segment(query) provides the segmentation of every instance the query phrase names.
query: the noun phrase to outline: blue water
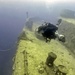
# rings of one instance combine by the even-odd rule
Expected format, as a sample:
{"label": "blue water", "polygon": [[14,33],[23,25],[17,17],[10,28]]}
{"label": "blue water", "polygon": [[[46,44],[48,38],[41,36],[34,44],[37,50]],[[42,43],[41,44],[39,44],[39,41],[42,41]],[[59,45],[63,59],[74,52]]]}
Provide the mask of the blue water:
{"label": "blue water", "polygon": [[[16,5],[12,4],[12,6],[10,3],[6,4],[8,3],[4,3],[0,5],[0,75],[11,75],[12,71],[12,59],[15,54],[16,50],[16,46],[15,48],[16,44],[15,43],[17,40],[17,38],[21,32],[25,24],[26,17],[25,13],[27,12],[25,11],[20,8],[18,8],[18,5]],[[8,50],[6,49],[13,47],[11,46],[15,46],[9,51],[1,51],[4,50]]]}

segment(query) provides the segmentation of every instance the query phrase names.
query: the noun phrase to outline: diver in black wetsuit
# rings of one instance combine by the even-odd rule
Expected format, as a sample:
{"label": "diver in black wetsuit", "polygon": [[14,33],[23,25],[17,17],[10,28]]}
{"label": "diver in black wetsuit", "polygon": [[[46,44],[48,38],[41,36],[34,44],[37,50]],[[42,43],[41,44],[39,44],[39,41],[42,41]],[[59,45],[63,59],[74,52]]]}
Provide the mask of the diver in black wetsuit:
{"label": "diver in black wetsuit", "polygon": [[58,30],[58,25],[60,24],[62,20],[60,19],[59,19],[57,24],[55,25],[54,25],[50,23],[46,23],[45,21],[45,25],[40,26],[38,29],[38,33],[41,33],[43,36],[44,37],[46,38],[46,42],[48,42],[48,38],[49,40],[54,39],[56,38],[55,32]]}
{"label": "diver in black wetsuit", "polygon": [[56,38],[55,33],[58,29],[58,27],[50,23],[48,23],[48,24],[45,28],[43,33],[42,34],[46,39],[46,43],[48,40],[49,38],[51,41],[52,37],[54,40]]}

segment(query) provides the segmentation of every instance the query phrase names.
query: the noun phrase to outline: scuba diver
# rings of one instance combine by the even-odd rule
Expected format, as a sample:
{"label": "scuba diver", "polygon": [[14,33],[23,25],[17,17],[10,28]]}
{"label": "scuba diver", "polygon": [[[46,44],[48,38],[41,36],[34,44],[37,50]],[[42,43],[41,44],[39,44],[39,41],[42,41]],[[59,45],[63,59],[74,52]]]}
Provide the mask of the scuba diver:
{"label": "scuba diver", "polygon": [[56,25],[50,24],[52,23],[47,23],[45,22],[44,26],[42,23],[42,26],[38,27],[38,33],[41,33],[42,35],[46,40],[46,42],[51,41],[49,40],[58,38],[59,41],[65,42],[65,36],[64,35],[60,35],[57,30],[58,30],[58,25],[61,23],[62,19],[59,19],[57,24]]}

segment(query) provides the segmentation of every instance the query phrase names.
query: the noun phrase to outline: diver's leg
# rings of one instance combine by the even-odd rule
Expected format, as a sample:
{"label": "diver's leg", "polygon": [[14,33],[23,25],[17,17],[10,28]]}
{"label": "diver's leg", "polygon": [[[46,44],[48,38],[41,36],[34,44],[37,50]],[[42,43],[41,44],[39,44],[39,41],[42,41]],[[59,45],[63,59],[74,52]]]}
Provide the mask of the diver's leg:
{"label": "diver's leg", "polygon": [[51,39],[49,39],[49,42],[51,42]]}
{"label": "diver's leg", "polygon": [[46,42],[47,44],[48,40],[46,37]]}

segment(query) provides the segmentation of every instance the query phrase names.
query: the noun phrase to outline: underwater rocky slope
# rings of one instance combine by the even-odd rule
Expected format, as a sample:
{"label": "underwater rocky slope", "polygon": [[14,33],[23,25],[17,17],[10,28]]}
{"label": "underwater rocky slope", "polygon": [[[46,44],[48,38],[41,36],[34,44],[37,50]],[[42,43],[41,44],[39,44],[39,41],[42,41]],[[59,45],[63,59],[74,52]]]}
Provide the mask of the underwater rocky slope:
{"label": "underwater rocky slope", "polygon": [[60,26],[59,27],[59,32],[65,35],[66,39],[66,43],[65,41],[64,45],[65,46],[72,52],[74,57],[75,57],[75,19],[69,18],[63,18],[62,16],[62,20],[63,20]]}
{"label": "underwater rocky slope", "polygon": [[62,20],[62,22],[60,26],[59,27],[59,32],[65,35],[66,39],[66,43],[65,41],[64,46],[65,46],[70,50],[68,51],[72,52],[72,53],[75,58],[75,11],[70,10],[66,9],[65,9],[61,12],[60,17]]}
{"label": "underwater rocky slope", "polygon": [[[14,63],[13,68],[13,74],[11,75],[60,75],[58,74],[62,75],[59,73],[56,74],[56,67],[58,68],[59,65],[63,66],[61,68],[61,70],[64,65],[65,69],[66,73],[62,74],[63,75],[75,75],[75,66],[74,62],[75,64],[75,59],[64,45],[60,44],[61,43],[56,40],[51,40],[51,42],[47,43],[43,40],[41,40],[37,38],[36,38],[34,30],[35,30],[34,27],[35,25],[36,27],[36,23],[31,23],[33,24],[32,29],[32,30],[27,29],[29,28],[24,28],[21,34],[18,39],[18,42],[17,51],[13,59]],[[53,63],[55,65],[51,67],[46,64],[49,52],[50,54],[51,52],[55,54],[57,58],[55,59]],[[51,61],[50,59],[49,61]]]}

